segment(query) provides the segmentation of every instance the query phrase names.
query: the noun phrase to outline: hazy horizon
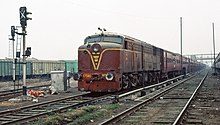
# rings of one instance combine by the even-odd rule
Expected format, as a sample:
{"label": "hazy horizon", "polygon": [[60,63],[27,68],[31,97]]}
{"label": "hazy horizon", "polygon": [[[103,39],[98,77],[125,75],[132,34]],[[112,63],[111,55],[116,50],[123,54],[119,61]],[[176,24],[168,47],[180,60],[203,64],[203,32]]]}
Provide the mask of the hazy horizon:
{"label": "hazy horizon", "polygon": [[206,53],[213,53],[212,36],[213,36],[212,23],[215,23],[216,54],[220,52],[219,44],[220,32],[220,14],[220,1],[214,0],[155,0],[151,1],[139,0],[133,1],[117,0],[106,1],[108,0],[95,0],[91,1],[87,0],[49,0],[45,1],[41,0],[35,1],[21,0],[17,1],[13,0],[2,0],[0,6],[1,17],[0,30],[0,39],[1,43],[0,50],[0,59],[9,58],[9,43],[10,27],[13,25],[20,26],[19,11],[19,7],[26,6],[28,11],[33,13],[29,16],[33,19],[28,21],[27,26],[27,46],[32,48],[32,57],[39,59],[51,60],[73,60],[77,59],[78,47],[83,44],[84,38],[97,32],[99,32],[96,28],[105,28],[110,32],[115,32],[131,36],[166,50],[177,53],[180,53],[180,17],[183,17],[183,55]]}

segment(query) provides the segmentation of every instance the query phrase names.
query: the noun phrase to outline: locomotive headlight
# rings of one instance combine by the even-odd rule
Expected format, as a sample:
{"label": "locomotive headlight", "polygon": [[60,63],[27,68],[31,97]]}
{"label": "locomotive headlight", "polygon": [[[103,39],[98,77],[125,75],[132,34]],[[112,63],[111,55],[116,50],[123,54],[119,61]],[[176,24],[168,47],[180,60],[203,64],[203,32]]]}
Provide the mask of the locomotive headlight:
{"label": "locomotive headlight", "polygon": [[92,45],[92,50],[95,52],[97,52],[101,50],[101,46],[98,44],[96,43]]}
{"label": "locomotive headlight", "polygon": [[107,73],[105,78],[107,78],[105,79],[109,81],[113,80],[114,76],[113,73]]}
{"label": "locomotive headlight", "polygon": [[96,45],[93,49],[94,52],[98,52],[99,50],[99,49]]}

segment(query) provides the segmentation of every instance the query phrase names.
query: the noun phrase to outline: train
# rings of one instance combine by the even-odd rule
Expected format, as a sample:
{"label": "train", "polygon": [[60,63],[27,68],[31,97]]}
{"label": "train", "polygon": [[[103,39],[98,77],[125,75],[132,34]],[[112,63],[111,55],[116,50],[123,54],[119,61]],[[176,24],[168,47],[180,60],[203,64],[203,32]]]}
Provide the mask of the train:
{"label": "train", "polygon": [[101,92],[114,92],[138,86],[145,86],[159,82],[179,75],[197,71],[205,67],[205,65],[197,61],[180,55],[180,54],[171,52],[158,47],[152,45],[145,42],[129,36],[117,33],[109,32],[104,32],[100,33],[87,36],[84,40],[84,44],[78,47],[78,75],[76,76],[78,81],[78,88],[80,91]]}
{"label": "train", "polygon": [[[215,59],[215,66],[216,70],[215,68],[217,74],[220,74],[220,53],[218,53],[217,57]],[[214,68],[214,63],[212,67]]]}
{"label": "train", "polygon": [[[73,74],[78,72],[78,61],[76,60],[44,60],[32,59],[28,59],[26,63],[26,77],[29,78],[50,78],[50,72],[53,71],[64,71],[66,66],[66,68],[68,73]],[[13,60],[9,58],[5,58],[7,59],[0,59],[0,81],[9,81],[13,79]],[[22,60],[16,60],[15,67],[16,80],[17,79],[21,79],[23,74],[23,64]]]}

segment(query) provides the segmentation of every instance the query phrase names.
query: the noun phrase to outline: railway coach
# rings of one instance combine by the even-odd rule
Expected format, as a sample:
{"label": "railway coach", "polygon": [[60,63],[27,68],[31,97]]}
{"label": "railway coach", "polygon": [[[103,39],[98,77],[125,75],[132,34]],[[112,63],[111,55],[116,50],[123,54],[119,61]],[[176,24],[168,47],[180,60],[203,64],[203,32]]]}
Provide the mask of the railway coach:
{"label": "railway coach", "polygon": [[129,36],[115,33],[107,32],[102,32],[101,34],[97,34],[86,37],[83,44],[78,49],[78,89],[82,91],[101,92],[111,92],[118,91],[122,89],[126,89],[140,85],[144,86],[169,78],[182,74],[184,72],[195,71],[196,67],[192,68],[196,62],[189,59],[183,56],[183,70],[181,67],[181,55],[176,53],[171,52],[154,46],[140,40],[133,38]]}
{"label": "railway coach", "polygon": [[[29,59],[26,63],[26,72],[27,78],[50,78],[50,72],[53,71],[64,71],[66,67],[67,72],[68,72],[71,74],[78,72],[78,61],[76,60],[46,60]],[[12,70],[13,64],[13,60],[11,59],[0,59],[0,81],[7,81],[12,80],[13,68]],[[18,60],[15,66],[16,68],[16,77],[17,79],[21,79],[23,72],[23,68],[22,61]]]}

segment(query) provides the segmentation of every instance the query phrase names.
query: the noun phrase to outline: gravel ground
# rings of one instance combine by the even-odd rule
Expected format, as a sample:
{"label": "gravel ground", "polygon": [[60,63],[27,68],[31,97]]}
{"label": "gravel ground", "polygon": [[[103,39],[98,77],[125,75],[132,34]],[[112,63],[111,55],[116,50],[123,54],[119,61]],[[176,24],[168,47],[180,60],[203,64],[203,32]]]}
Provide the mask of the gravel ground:
{"label": "gravel ground", "polygon": [[188,112],[189,112],[187,118],[184,122],[184,124],[193,124],[212,125],[219,125],[220,123],[220,78],[219,76],[215,76],[209,75],[205,81],[204,84],[200,90],[200,91],[195,100],[191,105],[191,106]]}
{"label": "gravel ground", "polygon": [[[91,119],[90,122],[91,123],[85,123],[88,125],[97,125],[112,117],[113,117],[118,114],[128,109],[138,103],[139,102],[129,101],[131,100],[126,100],[124,101],[120,103],[119,102],[119,107],[115,110],[111,111],[113,112],[108,112],[108,114],[99,118],[95,119]],[[67,125],[72,125],[71,123]],[[104,103],[103,105],[105,105]]]}
{"label": "gravel ground", "polygon": [[[209,125],[219,125],[220,121],[220,77],[218,76],[219,77],[209,75],[206,80],[203,87],[202,86],[201,92],[198,96],[200,97],[193,103],[191,108],[189,112],[193,112],[188,116],[187,122],[189,123],[184,122],[183,124],[198,125],[196,124]],[[132,101],[127,100],[126,102],[120,103],[120,107],[107,115],[97,119],[93,119],[91,123],[87,123],[90,125],[96,125],[108,119],[117,114],[118,114],[127,109],[133,105],[134,105],[134,102]],[[174,110],[175,112],[175,109],[171,109],[169,110]]]}
{"label": "gravel ground", "polygon": [[[83,93],[77,90],[79,89],[77,88],[78,84],[77,82],[71,79],[70,82],[70,88],[69,86],[66,92],[59,92],[58,94],[54,95],[46,94],[46,95],[42,97],[38,97],[38,103],[50,100],[52,100],[64,97],[78,94]],[[27,105],[36,103],[37,102],[27,101],[21,101],[15,102],[5,101],[0,103],[0,111],[6,110],[8,109],[19,108],[19,107]],[[5,83],[0,83],[1,84],[1,88],[0,90],[14,89],[13,88],[13,83],[7,82],[3,82]],[[26,86],[31,86],[42,85],[46,83],[47,84],[51,83],[49,82],[51,81],[45,81],[41,82],[33,83],[28,83],[30,84]],[[30,85],[31,84],[33,85]]]}
{"label": "gravel ground", "polygon": [[[220,122],[220,111],[219,113],[220,107],[220,81],[220,77],[212,76],[209,75],[204,85],[201,90],[202,94],[197,95],[200,97],[192,104],[192,106],[189,112],[193,111],[194,112],[195,110],[200,112],[192,113],[188,117],[188,122],[193,119],[195,125],[196,124],[214,125],[218,125]],[[90,123],[87,124],[91,125],[95,125],[100,123],[121,112],[127,109],[133,105],[135,105],[133,101],[126,100],[124,103],[120,103],[120,107],[107,115],[102,117],[102,118],[95,119]],[[68,88],[68,91],[63,93],[59,93],[58,95],[47,95],[44,97],[39,97],[39,102],[43,102],[44,101],[58,98],[70,95],[72,95],[82,93],[77,90],[77,82],[71,80],[70,84],[71,88]],[[35,103],[30,101],[26,101],[24,102],[16,103],[4,102],[7,104],[0,104],[0,110],[3,110],[22,106],[30,104],[31,104]],[[183,124],[187,124],[189,123],[185,123]]]}

